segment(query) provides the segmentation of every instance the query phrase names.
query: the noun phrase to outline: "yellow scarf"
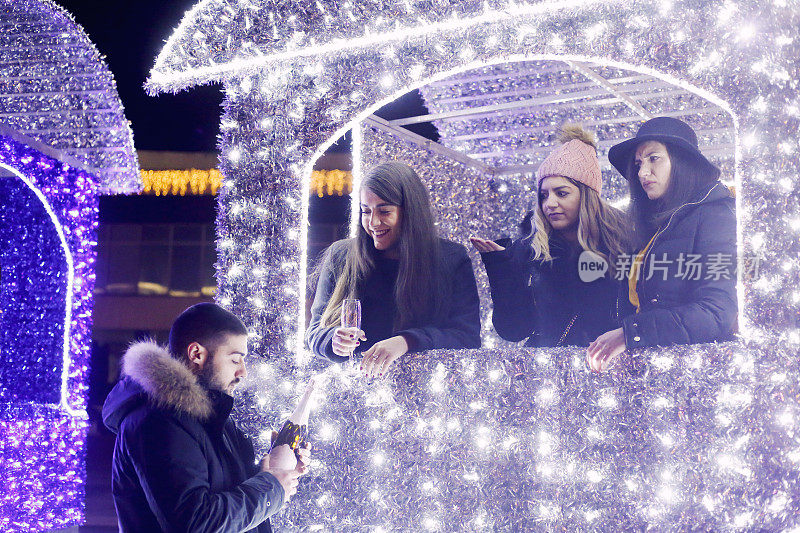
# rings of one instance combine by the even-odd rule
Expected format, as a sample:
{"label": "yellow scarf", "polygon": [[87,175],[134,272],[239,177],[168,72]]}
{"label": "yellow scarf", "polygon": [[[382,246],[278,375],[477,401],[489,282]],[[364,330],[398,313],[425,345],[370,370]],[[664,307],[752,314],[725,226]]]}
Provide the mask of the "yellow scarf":
{"label": "yellow scarf", "polygon": [[628,279],[629,289],[629,300],[636,309],[636,313],[640,313],[640,303],[636,287],[638,280],[641,265],[658,232],[657,231],[643,250],[637,254],[631,266]]}

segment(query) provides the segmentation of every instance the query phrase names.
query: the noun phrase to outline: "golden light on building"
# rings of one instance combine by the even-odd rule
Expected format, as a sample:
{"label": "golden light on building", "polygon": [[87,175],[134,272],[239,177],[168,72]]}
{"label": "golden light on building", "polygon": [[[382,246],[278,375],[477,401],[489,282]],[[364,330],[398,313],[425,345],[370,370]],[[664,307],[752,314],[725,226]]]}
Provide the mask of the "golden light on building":
{"label": "golden light on building", "polygon": [[222,183],[222,175],[219,170],[214,169],[208,170],[188,169],[190,170],[142,170],[141,174],[144,187],[142,193],[160,196],[171,195],[216,195]]}
{"label": "golden light on building", "polygon": [[[142,170],[141,174],[144,186],[142,194],[161,196],[172,195],[215,195],[221,186],[223,178],[219,170],[214,169],[208,170],[188,169],[190,170]],[[310,193],[321,197],[326,196],[343,196],[351,193],[353,177],[351,171],[335,170],[314,170],[311,177]]]}
{"label": "golden light on building", "polygon": [[312,172],[310,189],[312,194],[315,194],[320,197],[327,196],[342,196],[351,193],[352,189],[353,177],[351,171],[335,170],[316,170]]}

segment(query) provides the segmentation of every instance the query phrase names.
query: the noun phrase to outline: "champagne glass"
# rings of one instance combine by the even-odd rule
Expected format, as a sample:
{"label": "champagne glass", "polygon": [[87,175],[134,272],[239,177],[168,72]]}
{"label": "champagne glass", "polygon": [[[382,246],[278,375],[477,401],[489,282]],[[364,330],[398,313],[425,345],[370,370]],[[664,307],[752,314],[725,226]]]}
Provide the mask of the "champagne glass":
{"label": "champagne glass", "polygon": [[341,327],[350,328],[356,328],[360,329],[361,325],[361,304],[360,300],[352,298],[347,298],[342,301],[341,314]]}

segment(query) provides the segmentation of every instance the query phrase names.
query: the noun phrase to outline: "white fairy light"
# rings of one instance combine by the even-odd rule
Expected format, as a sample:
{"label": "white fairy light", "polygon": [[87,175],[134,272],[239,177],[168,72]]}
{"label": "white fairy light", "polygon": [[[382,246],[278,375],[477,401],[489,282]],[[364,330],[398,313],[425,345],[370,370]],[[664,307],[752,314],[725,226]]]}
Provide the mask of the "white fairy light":
{"label": "white fairy light", "polygon": [[613,394],[609,391],[605,391],[598,400],[598,404],[601,408],[606,409],[612,409],[616,408],[618,404],[617,400]]}
{"label": "white fairy light", "polygon": [[791,427],[795,425],[795,417],[791,411],[787,410],[777,415],[776,419],[779,424],[785,427]]}
{"label": "white fairy light", "polygon": [[597,470],[591,469],[586,471],[586,476],[587,480],[591,483],[598,483],[604,479],[603,474]]}
{"label": "white fairy light", "polygon": [[431,517],[428,517],[423,520],[423,524],[425,528],[429,531],[438,531],[441,525],[439,521]]}
{"label": "white fairy light", "polygon": [[584,35],[588,41],[593,41],[600,38],[607,28],[606,24],[602,22],[599,22],[594,25],[589,27],[584,30]]}
{"label": "white fairy light", "polygon": [[747,149],[751,149],[757,145],[759,141],[757,136],[755,132],[751,132],[744,136],[742,139],[743,146]]}
{"label": "white fairy light", "polygon": [[385,74],[381,77],[380,82],[381,86],[385,88],[390,88],[394,85],[395,81],[393,76],[389,73]]}
{"label": "white fairy light", "polygon": [[757,32],[755,27],[751,24],[745,24],[738,29],[737,36],[737,40],[741,42],[748,42],[752,40],[755,36]]}

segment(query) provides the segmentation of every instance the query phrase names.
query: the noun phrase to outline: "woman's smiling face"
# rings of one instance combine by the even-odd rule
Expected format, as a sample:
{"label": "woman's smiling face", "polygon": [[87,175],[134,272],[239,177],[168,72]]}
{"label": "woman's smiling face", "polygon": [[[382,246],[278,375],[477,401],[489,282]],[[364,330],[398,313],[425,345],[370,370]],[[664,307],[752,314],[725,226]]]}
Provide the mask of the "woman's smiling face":
{"label": "woman's smiling face", "polygon": [[376,249],[383,251],[394,249],[400,240],[402,216],[402,207],[386,202],[369,189],[362,188],[360,195],[361,223],[363,228],[372,239]]}

